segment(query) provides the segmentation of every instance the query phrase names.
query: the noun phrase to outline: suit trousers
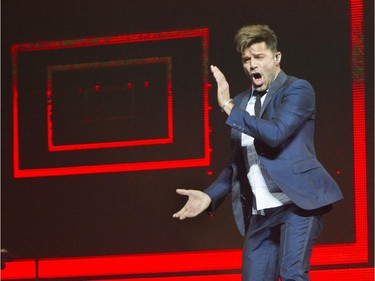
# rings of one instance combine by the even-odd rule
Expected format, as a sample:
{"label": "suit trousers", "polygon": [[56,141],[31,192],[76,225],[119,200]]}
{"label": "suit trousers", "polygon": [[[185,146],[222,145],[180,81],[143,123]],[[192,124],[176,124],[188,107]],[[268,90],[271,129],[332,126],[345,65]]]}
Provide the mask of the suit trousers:
{"label": "suit trousers", "polygon": [[323,226],[322,214],[311,211],[302,210],[294,204],[290,204],[279,207],[265,210],[265,215],[256,215],[251,218],[249,229],[246,234],[243,251],[242,270],[242,281],[277,281],[279,277],[284,281],[309,281],[309,276],[310,260],[313,246]]}

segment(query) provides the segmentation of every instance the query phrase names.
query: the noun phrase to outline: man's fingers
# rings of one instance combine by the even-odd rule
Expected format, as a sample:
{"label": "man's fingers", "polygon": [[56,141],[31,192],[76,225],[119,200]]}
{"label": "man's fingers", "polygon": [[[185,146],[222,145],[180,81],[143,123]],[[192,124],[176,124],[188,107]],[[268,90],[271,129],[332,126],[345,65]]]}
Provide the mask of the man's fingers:
{"label": "man's fingers", "polygon": [[188,195],[189,194],[188,190],[184,189],[176,189],[176,193],[177,193],[181,195]]}
{"label": "man's fingers", "polygon": [[220,71],[218,67],[211,65],[211,71],[215,78],[218,79],[222,79],[224,78],[224,74]]}
{"label": "man's fingers", "polygon": [[197,214],[191,211],[189,211],[184,208],[183,209],[173,215],[173,218],[177,218],[181,220],[183,220],[187,218],[195,217]]}
{"label": "man's fingers", "polygon": [[188,211],[187,210],[185,206],[181,209],[181,210],[174,214],[173,213],[173,218],[177,218],[181,220],[183,220],[188,217],[189,217]]}
{"label": "man's fingers", "polygon": [[180,211],[174,214],[173,213],[173,218],[179,218],[181,220],[185,219],[185,216],[182,215],[182,210],[180,210]]}
{"label": "man's fingers", "polygon": [[[182,209],[174,214],[173,213],[173,218],[177,218],[181,220],[182,220],[186,218],[186,214],[187,210],[186,211],[186,207],[185,205]],[[182,195],[189,196],[189,191],[185,189],[176,189],[176,193]]]}

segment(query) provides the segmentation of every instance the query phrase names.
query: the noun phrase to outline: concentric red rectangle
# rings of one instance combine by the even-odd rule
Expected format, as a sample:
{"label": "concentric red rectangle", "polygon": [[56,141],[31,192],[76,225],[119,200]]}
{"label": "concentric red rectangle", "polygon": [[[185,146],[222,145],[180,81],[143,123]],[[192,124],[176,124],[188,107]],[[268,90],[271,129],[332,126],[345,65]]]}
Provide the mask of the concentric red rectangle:
{"label": "concentric red rectangle", "polygon": [[[11,50],[13,74],[12,82],[13,92],[13,168],[15,178],[41,177],[86,174],[118,172],[167,169],[208,166],[210,163],[209,118],[208,89],[209,91],[208,74],[208,28],[197,29],[126,35],[107,37],[57,41],[17,44],[13,45]],[[19,64],[18,59],[20,53],[28,52],[67,49],[143,42],[186,39],[187,38],[201,38],[201,75],[203,83],[202,87],[203,107],[203,155],[201,158],[191,158],[172,160],[139,162],[87,165],[56,167],[28,168],[22,168],[20,165],[20,144],[19,137],[20,133],[19,102],[20,97],[19,86]],[[65,146],[54,146],[52,140],[52,123],[50,118],[52,106],[51,102],[47,105],[48,131],[48,145],[49,151],[62,151],[80,149],[105,148],[109,148],[129,146],[138,146],[154,144],[162,144],[171,143],[173,136],[172,93],[168,92],[168,138],[144,140],[112,142],[106,143],[94,143]],[[52,77],[47,77],[47,96],[51,94],[50,82]],[[151,63],[153,59],[148,60],[141,60],[137,63]],[[171,89],[172,81],[168,81],[168,91]],[[50,74],[53,69],[51,65]]]}
{"label": "concentric red rectangle", "polygon": [[[47,127],[48,149],[50,151],[61,151],[74,150],[93,149],[114,148],[119,147],[138,146],[173,143],[173,118],[172,101],[173,97],[172,86],[172,57],[157,57],[155,58],[150,58],[103,62],[74,64],[49,66],[47,70]],[[53,74],[56,72],[82,70],[99,68],[103,69],[136,65],[145,65],[148,64],[165,64],[166,69],[167,101],[167,137],[163,138],[158,138],[139,140],[128,140],[105,142],[98,142],[79,144],[68,144],[58,145],[54,144],[53,137],[54,133],[53,128],[54,128],[52,119],[53,105],[53,98],[52,100],[53,92]]]}

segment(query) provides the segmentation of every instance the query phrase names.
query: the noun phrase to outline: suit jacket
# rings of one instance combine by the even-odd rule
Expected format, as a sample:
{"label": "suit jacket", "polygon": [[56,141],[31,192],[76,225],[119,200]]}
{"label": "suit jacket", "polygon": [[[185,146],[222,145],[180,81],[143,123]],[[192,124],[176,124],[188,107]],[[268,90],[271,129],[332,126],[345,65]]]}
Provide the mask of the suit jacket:
{"label": "suit jacket", "polygon": [[247,230],[248,223],[250,219],[253,195],[247,179],[247,172],[241,146],[241,132],[254,137],[254,144],[261,162],[273,180],[288,197],[299,207],[306,210],[316,210],[344,198],[337,184],[317,159],[314,146],[315,100],[315,93],[309,82],[286,75],[282,70],[273,82],[268,91],[260,112],[260,119],[250,115],[245,109],[251,94],[251,89],[241,93],[234,98],[234,106],[226,122],[231,128],[231,162],[221,173],[214,183],[205,190],[212,200],[211,208],[213,212],[228,194],[232,193],[232,201],[233,213],[240,232],[243,236]]}

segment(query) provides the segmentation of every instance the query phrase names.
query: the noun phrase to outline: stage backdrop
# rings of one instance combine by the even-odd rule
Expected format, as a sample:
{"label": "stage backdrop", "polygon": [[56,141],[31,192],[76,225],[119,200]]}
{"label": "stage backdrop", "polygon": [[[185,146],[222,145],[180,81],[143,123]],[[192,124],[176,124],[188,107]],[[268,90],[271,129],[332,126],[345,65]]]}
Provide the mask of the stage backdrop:
{"label": "stage backdrop", "polygon": [[193,220],[179,221],[173,219],[172,214],[181,208],[186,199],[175,194],[175,188],[204,189],[213,181],[228,162],[230,156],[229,129],[225,124],[225,116],[217,106],[215,83],[209,71],[209,64],[216,64],[226,75],[233,96],[249,86],[233,43],[233,35],[245,24],[268,24],[277,33],[282,57],[281,67],[286,73],[310,81],[316,92],[316,146],[318,157],[340,186],[345,196],[325,218],[325,228],[318,241],[312,260],[312,280],[373,280],[373,91],[373,1],[348,0],[322,1],[259,1],[165,1],[75,0],[55,1],[2,0],[2,80],[1,103],[2,136],[1,181],[1,247],[8,250],[12,259],[2,271],[2,279],[31,280],[36,278],[91,280],[147,280],[239,280],[242,240],[234,224],[229,197],[212,218],[204,214]]}

